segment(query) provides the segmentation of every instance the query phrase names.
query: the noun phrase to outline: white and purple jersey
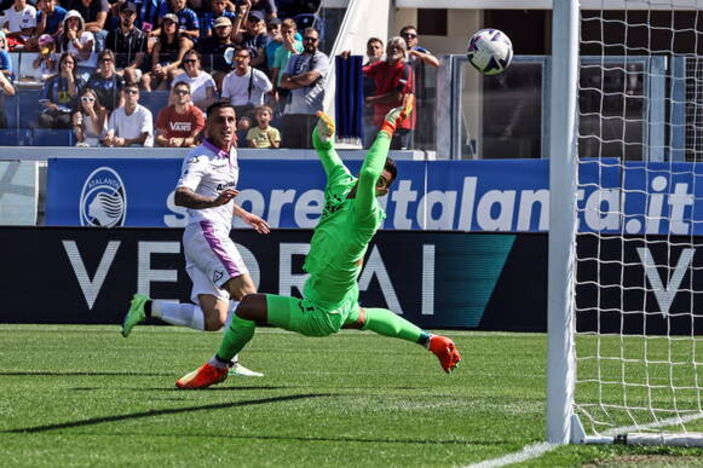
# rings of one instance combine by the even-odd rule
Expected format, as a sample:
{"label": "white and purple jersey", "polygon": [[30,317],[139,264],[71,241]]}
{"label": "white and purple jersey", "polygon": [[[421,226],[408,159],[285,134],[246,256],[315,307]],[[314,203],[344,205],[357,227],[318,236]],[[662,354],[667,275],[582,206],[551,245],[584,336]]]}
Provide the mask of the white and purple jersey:
{"label": "white and purple jersey", "polygon": [[[223,191],[227,189],[236,189],[239,173],[236,148],[232,148],[229,153],[216,147],[206,139],[202,144],[189,152],[183,160],[181,176],[176,187],[186,187],[203,196],[215,198]],[[232,200],[226,204],[217,207],[201,209],[188,209],[188,224],[199,224],[204,221],[219,228],[225,228],[228,233],[232,223],[234,201]]]}

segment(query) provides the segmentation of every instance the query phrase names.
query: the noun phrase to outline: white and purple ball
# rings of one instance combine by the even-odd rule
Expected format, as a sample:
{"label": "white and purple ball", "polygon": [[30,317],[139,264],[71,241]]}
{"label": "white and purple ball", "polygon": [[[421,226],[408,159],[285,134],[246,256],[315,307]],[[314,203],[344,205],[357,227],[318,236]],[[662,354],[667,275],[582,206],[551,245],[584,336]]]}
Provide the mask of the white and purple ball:
{"label": "white and purple ball", "polygon": [[482,73],[488,75],[494,75],[505,71],[512,61],[513,55],[513,48],[510,38],[500,30],[490,28],[479,30],[470,37],[467,46],[467,57],[472,66]]}

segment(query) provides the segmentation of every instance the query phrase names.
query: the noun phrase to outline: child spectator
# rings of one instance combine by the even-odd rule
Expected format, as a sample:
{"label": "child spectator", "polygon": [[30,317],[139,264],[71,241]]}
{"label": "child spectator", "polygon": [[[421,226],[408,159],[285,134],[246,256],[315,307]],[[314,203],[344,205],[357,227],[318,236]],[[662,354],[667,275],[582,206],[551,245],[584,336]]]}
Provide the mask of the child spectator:
{"label": "child spectator", "polygon": [[52,75],[56,73],[56,63],[54,51],[55,45],[53,38],[48,34],[42,34],[38,39],[37,43],[39,48],[39,53],[36,59],[34,60],[32,65],[34,69],[39,71],[39,75],[42,82],[47,80]]}
{"label": "child spectator", "polygon": [[255,111],[255,118],[257,122],[257,126],[252,128],[248,131],[246,139],[249,147],[256,148],[279,148],[281,141],[280,132],[269,124],[273,116],[273,110],[268,106],[258,106]]}
{"label": "child spectator", "polygon": [[155,126],[155,141],[158,146],[167,147],[193,147],[197,145],[196,139],[205,126],[205,120],[204,113],[191,102],[190,88],[188,83],[181,82],[174,85],[171,91],[171,99],[173,103],[160,111]]}
{"label": "child spectator", "polygon": [[74,134],[77,142],[76,146],[87,147],[96,147],[100,145],[100,141],[104,138],[107,132],[107,127],[108,113],[107,109],[100,104],[98,97],[94,90],[86,87],[82,92],[79,101],[79,109],[73,115],[72,121]]}

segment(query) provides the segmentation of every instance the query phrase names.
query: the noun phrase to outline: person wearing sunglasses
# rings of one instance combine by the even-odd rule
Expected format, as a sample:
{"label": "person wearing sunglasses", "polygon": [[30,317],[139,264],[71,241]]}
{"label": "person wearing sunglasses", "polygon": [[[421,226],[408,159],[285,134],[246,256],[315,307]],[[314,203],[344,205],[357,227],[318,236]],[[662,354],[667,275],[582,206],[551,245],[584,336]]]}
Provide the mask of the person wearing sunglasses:
{"label": "person wearing sunglasses", "polygon": [[197,137],[205,126],[205,117],[203,112],[191,102],[191,88],[187,82],[179,82],[174,85],[171,91],[171,104],[160,111],[157,118],[155,128],[155,141],[158,147],[195,147]]}
{"label": "person wearing sunglasses", "polygon": [[439,66],[439,60],[426,48],[419,46],[417,29],[411,25],[406,25],[401,30],[399,35],[404,39],[407,45],[409,61],[414,62],[418,62],[425,63],[432,66],[437,67]]}
{"label": "person wearing sunglasses", "polygon": [[103,142],[105,146],[114,147],[140,146],[149,147],[153,147],[153,118],[150,110],[139,104],[139,99],[140,95],[139,88],[136,83],[128,82],[123,88],[121,93],[124,104],[113,111],[108,122],[108,132]]}
{"label": "person wearing sunglasses", "polygon": [[233,39],[235,43],[249,49],[251,53],[251,66],[256,67],[264,66],[265,60],[265,49],[271,39],[267,36],[266,24],[264,20],[264,14],[258,10],[253,10],[248,14],[244,23],[245,32],[240,32],[233,30]]}
{"label": "person wearing sunglasses", "polygon": [[304,50],[302,54],[293,56],[290,60],[281,78],[280,87],[290,90],[290,102],[286,105],[281,126],[286,147],[295,148],[312,148],[311,132],[317,121],[316,113],[322,110],[324,98],[324,88],[329,68],[329,59],[325,54],[318,50],[319,40],[319,32],[313,28],[306,28],[303,33],[303,44]]}
{"label": "person wearing sunglasses", "polygon": [[216,85],[213,77],[208,73],[202,70],[201,65],[202,60],[200,53],[193,49],[185,53],[182,61],[182,65],[185,71],[174,78],[172,82],[172,89],[179,83],[185,83],[189,85],[190,89],[192,103],[201,110],[204,111],[212,104],[216,101]]}
{"label": "person wearing sunglasses", "polygon": [[107,134],[107,127],[108,113],[107,109],[100,104],[97,94],[93,89],[85,88],[82,92],[79,101],[79,108],[73,115],[72,120],[74,133],[76,140],[76,146],[85,147],[95,147],[99,146],[100,142]]}
{"label": "person wearing sunglasses", "polygon": [[111,112],[120,105],[121,94],[121,90],[125,82],[124,78],[116,72],[115,65],[115,55],[111,49],[105,49],[98,55],[98,71],[91,76],[86,86],[87,88],[91,88],[96,93],[101,105]]}

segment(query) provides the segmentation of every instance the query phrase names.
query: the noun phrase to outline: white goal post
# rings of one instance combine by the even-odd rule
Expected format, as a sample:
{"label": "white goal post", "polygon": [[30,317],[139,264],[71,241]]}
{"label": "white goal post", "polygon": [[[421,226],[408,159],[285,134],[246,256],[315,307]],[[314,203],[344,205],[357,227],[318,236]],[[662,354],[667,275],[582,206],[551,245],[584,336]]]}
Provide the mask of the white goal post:
{"label": "white goal post", "polygon": [[703,446],[703,0],[553,0],[550,121],[550,214],[548,280],[547,439],[551,443],[610,443]]}

